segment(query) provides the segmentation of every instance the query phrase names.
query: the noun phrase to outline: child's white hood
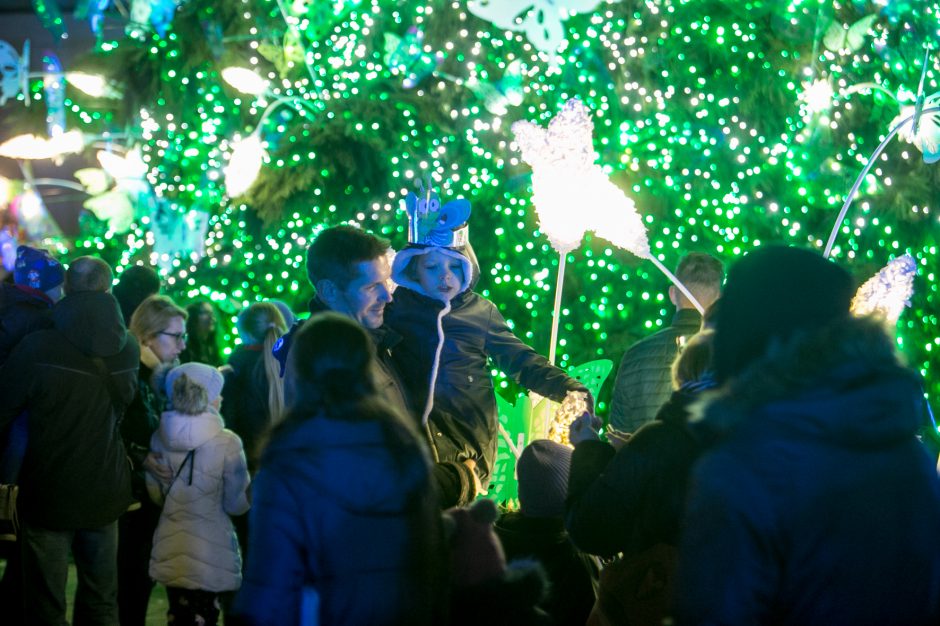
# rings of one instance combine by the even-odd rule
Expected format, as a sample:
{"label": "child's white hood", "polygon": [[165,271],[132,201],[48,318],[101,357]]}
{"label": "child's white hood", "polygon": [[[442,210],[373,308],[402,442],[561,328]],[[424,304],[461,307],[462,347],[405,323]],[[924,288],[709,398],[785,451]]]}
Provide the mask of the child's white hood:
{"label": "child's white hood", "polygon": [[175,411],[167,411],[161,415],[159,434],[161,441],[171,450],[187,451],[197,448],[207,441],[211,439],[223,430],[224,423],[220,415],[212,411],[208,411],[199,415],[191,415],[181,414]]}

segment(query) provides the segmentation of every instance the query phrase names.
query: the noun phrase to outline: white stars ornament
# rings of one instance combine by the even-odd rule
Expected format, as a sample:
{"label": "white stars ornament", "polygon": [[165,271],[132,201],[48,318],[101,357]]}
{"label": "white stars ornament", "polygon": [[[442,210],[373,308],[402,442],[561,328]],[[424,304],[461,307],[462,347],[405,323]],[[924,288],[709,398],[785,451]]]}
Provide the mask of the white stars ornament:
{"label": "white stars ornament", "polygon": [[858,289],[852,303],[852,313],[857,316],[873,315],[883,318],[892,327],[896,324],[904,308],[910,305],[910,299],[913,293],[913,282],[917,269],[916,261],[909,253],[892,260],[874,276],[868,280]]}

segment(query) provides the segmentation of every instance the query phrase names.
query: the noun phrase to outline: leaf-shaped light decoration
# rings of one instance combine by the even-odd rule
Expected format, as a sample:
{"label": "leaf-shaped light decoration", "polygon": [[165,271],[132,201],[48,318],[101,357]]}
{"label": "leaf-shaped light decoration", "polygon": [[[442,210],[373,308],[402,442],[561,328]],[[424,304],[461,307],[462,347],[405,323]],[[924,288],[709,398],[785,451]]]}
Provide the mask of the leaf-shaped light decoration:
{"label": "leaf-shaped light decoration", "polygon": [[892,260],[874,276],[868,280],[858,289],[852,303],[852,313],[857,316],[874,315],[884,318],[890,326],[895,326],[904,308],[910,305],[910,298],[913,293],[913,282],[917,269],[916,261],[909,253]]}
{"label": "leaf-shaped light decoration", "polygon": [[109,230],[118,233],[126,232],[133,223],[135,211],[126,193],[115,190],[90,198],[83,203],[83,207],[94,213],[97,218],[107,222]]}
{"label": "leaf-shaped light decoration", "polygon": [[602,0],[477,0],[469,2],[468,10],[478,17],[491,22],[498,27],[505,30],[522,31],[537,50],[553,56],[565,40],[563,21],[568,19],[571,15],[591,11],[600,4]]}
{"label": "leaf-shaped light decoration", "polygon": [[91,195],[99,195],[107,191],[110,187],[110,180],[107,174],[103,169],[95,168],[84,168],[75,171],[74,175],[85,189],[86,192]]}
{"label": "leaf-shaped light decoration", "polygon": [[231,199],[246,192],[253,184],[259,175],[263,160],[267,154],[257,132],[253,132],[247,137],[233,143],[228,165],[224,169],[226,192]]}
{"label": "leaf-shaped light decoration", "polygon": [[577,247],[586,231],[590,230],[614,244],[643,258],[649,258],[650,254],[646,230],[632,200],[611,182],[595,161],[593,146],[593,123],[588,109],[580,100],[570,99],[544,130],[531,122],[515,122],[512,127],[516,142],[522,153],[522,159],[532,167],[533,198],[541,228],[557,251],[563,254]]}
{"label": "leaf-shaped light decoration", "polygon": [[862,48],[871,28],[878,18],[877,14],[871,14],[862,18],[849,27],[837,22],[831,24],[823,39],[824,45],[833,52],[839,52],[845,50],[855,52]]}
{"label": "leaf-shaped light decoration", "polygon": [[[914,119],[910,120],[904,124],[898,133],[902,139],[916,146],[923,154],[926,163],[934,163],[940,160],[940,111],[933,111],[922,114],[919,119],[916,134],[914,130]],[[905,118],[913,115],[915,111],[915,106],[903,107],[900,113],[891,123],[891,129]],[[940,91],[928,97],[924,101],[923,110],[940,107]]]}

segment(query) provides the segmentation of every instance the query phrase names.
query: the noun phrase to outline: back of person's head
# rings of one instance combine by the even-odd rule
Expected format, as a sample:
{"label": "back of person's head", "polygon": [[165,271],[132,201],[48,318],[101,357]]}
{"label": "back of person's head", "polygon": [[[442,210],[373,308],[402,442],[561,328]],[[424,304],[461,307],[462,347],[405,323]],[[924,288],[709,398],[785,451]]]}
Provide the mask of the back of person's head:
{"label": "back of person's head", "polygon": [[178,317],[187,318],[187,312],[175,304],[173,300],[167,296],[152,295],[141,302],[132,315],[129,326],[130,331],[140,343],[151,339],[163,330],[173,318]]}
{"label": "back of person's head", "polygon": [[17,248],[13,274],[15,284],[22,287],[26,287],[44,292],[53,300],[58,300],[61,296],[61,290],[65,277],[65,272],[61,263],[51,256],[47,251],[22,245]]}
{"label": "back of person's head", "polygon": [[477,501],[467,507],[450,509],[446,514],[450,521],[452,574],[454,584],[458,587],[467,587],[499,579],[505,574],[507,564],[505,555],[499,540],[494,531],[494,524],[498,517],[498,509],[493,501],[485,498]]}
{"label": "back of person's head", "polygon": [[848,319],[855,288],[853,279],[844,269],[811,250],[778,246],[770,246],[753,250],[731,268],[718,311],[713,342],[715,374],[718,382],[722,383],[737,375],[773,348],[790,340],[797,335],[805,335]]}
{"label": "back of person's head", "polygon": [[283,382],[280,376],[280,366],[272,352],[278,339],[287,332],[287,326],[279,308],[273,303],[268,301],[251,304],[238,315],[238,325],[239,333],[247,345],[262,345],[263,361],[268,390],[269,423],[274,423],[279,420],[283,411]]}
{"label": "back of person's head", "polygon": [[704,374],[712,370],[712,346],[714,333],[713,329],[705,329],[690,337],[672,364],[671,372],[673,388],[677,390],[688,383],[700,380]]}
{"label": "back of person's head", "polygon": [[291,328],[298,319],[288,304],[282,300],[274,299],[268,299],[267,301],[276,306],[280,312],[287,328]]}
{"label": "back of person's head", "polygon": [[533,441],[524,448],[517,462],[518,494],[521,511],[525,516],[543,518],[562,517],[564,514],[572,452],[571,448],[547,439],[539,439]]}
{"label": "back of person's head", "polygon": [[360,401],[374,397],[376,393],[372,372],[374,353],[374,347],[365,330],[353,320],[337,313],[321,313],[312,316],[296,333],[292,343],[285,375],[285,400],[289,408],[307,412],[322,411],[334,417],[355,418],[348,410]]}
{"label": "back of person's head", "polygon": [[224,376],[215,368],[201,363],[189,362],[176,367],[170,370],[165,379],[166,392],[171,401],[173,409],[180,413],[191,415],[197,415],[203,413],[220,397],[224,382]]}
{"label": "back of person's head", "polygon": [[161,281],[159,276],[153,268],[141,265],[133,265],[125,269],[118,278],[118,282],[113,288],[113,294],[118,301],[125,319],[128,323],[134,312],[143,300],[152,295],[159,293],[161,286]]}
{"label": "back of person's head", "polygon": [[73,260],[69,265],[65,278],[65,294],[71,294],[83,292],[107,292],[112,288],[113,276],[112,270],[109,264],[100,258],[91,256],[82,256]]}
{"label": "back of person's head", "polygon": [[[706,310],[719,296],[724,275],[724,270],[720,261],[705,253],[691,252],[682,257],[675,271],[676,278],[686,287]],[[692,306],[681,293],[673,287],[677,305],[686,308]]]}
{"label": "back of person's head", "polygon": [[323,230],[308,247],[306,264],[308,279],[315,288],[320,281],[329,280],[342,290],[357,276],[357,264],[366,261],[370,261],[385,255],[389,250],[390,242],[350,225],[340,225]]}

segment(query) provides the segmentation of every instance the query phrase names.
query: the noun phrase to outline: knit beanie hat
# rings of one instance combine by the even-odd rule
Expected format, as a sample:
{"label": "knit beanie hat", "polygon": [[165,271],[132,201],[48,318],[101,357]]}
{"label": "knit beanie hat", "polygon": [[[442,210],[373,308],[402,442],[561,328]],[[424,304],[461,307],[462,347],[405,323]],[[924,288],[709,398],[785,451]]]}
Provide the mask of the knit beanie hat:
{"label": "knit beanie hat", "polygon": [[501,545],[493,529],[494,523],[498,517],[498,511],[496,505],[492,500],[482,499],[465,508],[450,509],[447,514],[455,524],[451,543],[452,549],[451,554],[453,579],[456,586],[461,587],[474,585],[500,578],[506,570],[506,559]]}
{"label": "knit beanie hat", "polygon": [[46,251],[22,245],[17,248],[17,254],[14,266],[14,281],[16,285],[28,287],[41,291],[46,291],[64,283],[65,274],[63,266]]}
{"label": "knit beanie hat", "polygon": [[167,396],[172,398],[174,383],[180,376],[185,374],[191,381],[205,389],[207,393],[207,399],[210,404],[220,396],[224,383],[224,377],[216,368],[202,363],[191,362],[183,364],[171,369],[166,377],[165,388]]}
{"label": "knit beanie hat", "polygon": [[737,375],[765,353],[775,343],[784,342],[797,333],[818,329],[839,319],[848,317],[855,288],[853,279],[845,270],[814,251],[771,245],[752,251],[730,269],[717,313],[713,346],[715,375],[720,384]]}
{"label": "knit beanie hat", "polygon": [[522,452],[517,462],[518,494],[522,514],[531,517],[546,518],[563,516],[572,454],[572,449],[566,446],[547,439],[539,439],[531,442]]}

